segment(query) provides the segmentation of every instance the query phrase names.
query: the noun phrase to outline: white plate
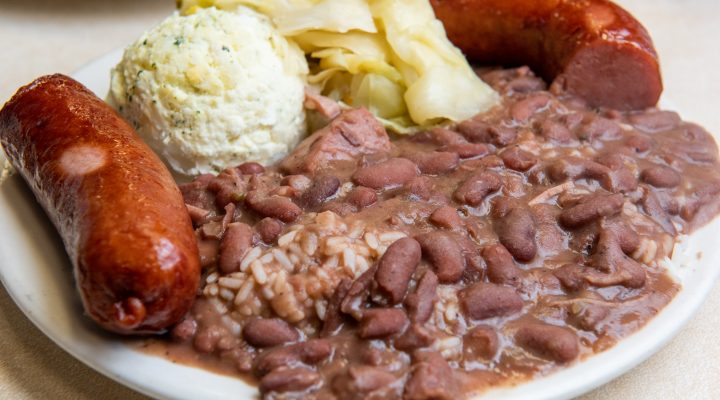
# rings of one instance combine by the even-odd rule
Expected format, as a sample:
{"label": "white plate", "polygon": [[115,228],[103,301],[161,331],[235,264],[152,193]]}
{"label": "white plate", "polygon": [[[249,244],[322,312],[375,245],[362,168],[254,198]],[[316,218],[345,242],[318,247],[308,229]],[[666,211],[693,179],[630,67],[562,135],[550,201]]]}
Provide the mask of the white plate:
{"label": "white plate", "polygon": [[[0,278],[17,305],[34,324],[63,349],[91,367],[117,381],[153,397],[173,399],[235,399],[252,397],[257,391],[242,381],[174,363],[136,351],[117,339],[98,330],[84,317],[74,286],[70,266],[59,238],[19,176],[13,176],[0,184],[0,226],[4,232],[0,241]],[[534,399],[566,399],[582,394],[619,376],[643,361],[674,337],[698,309],[720,274],[720,248],[715,241],[720,235],[720,218],[691,236],[682,252],[677,251],[674,259],[675,273],[684,286],[673,301],[645,327],[607,351],[552,375],[512,388],[494,390],[482,397],[503,400]],[[107,93],[110,69],[120,58],[122,52],[116,51],[82,68],[73,76],[102,97]],[[703,257],[697,259],[699,251]]]}

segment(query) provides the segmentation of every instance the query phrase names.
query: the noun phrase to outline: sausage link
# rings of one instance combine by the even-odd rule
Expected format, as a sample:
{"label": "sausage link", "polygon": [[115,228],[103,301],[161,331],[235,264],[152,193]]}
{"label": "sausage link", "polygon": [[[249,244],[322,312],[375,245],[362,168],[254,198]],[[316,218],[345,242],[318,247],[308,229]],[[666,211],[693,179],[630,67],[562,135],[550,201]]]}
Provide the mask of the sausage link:
{"label": "sausage link", "polygon": [[0,112],[0,141],[13,165],[26,181],[61,235],[67,252],[74,266],[77,283],[87,314],[105,329],[124,334],[161,332],[181,319],[191,306],[199,285],[200,269],[198,250],[190,219],[181,194],[170,173],[159,159],[118,114],[81,84],[64,75],[53,75],[40,78],[19,90]]}
{"label": "sausage link", "polygon": [[431,0],[435,13],[445,26],[449,39],[473,61],[490,65],[528,65],[552,85],[554,90],[560,90],[580,97],[593,107],[601,106],[624,110],[642,109],[656,105],[663,88],[657,54],[645,28],[627,11],[608,0]]}

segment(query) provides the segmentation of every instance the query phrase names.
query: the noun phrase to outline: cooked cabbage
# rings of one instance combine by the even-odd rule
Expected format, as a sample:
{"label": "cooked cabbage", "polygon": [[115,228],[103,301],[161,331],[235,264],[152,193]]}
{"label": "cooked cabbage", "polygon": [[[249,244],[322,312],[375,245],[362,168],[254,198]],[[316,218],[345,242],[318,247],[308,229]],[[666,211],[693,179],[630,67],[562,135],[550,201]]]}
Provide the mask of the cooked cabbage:
{"label": "cooked cabbage", "polygon": [[250,7],[269,16],[279,31],[299,46],[311,62],[311,70],[307,81],[318,88],[323,94],[351,107],[365,106],[389,127],[401,133],[414,131],[414,127],[428,125],[446,120],[460,121],[487,110],[498,103],[499,95],[477,77],[463,55],[447,38],[441,22],[436,19],[428,0],[181,0],[179,6],[184,13],[192,13],[196,8],[213,6],[224,9],[234,9],[240,6]]}

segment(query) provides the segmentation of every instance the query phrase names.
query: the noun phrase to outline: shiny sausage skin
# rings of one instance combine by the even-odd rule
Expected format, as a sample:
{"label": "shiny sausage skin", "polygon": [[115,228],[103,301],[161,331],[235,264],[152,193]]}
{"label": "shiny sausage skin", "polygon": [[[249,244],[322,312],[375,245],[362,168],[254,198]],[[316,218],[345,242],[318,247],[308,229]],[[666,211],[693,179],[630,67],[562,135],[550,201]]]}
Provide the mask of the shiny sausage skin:
{"label": "shiny sausage skin", "polygon": [[438,18],[443,22],[449,38],[473,62],[489,65],[528,65],[548,82],[552,82],[552,90],[565,92],[582,98],[592,107],[607,107],[622,110],[644,109],[656,105],[663,88],[657,55],[646,29],[627,11],[607,0],[430,0]]}
{"label": "shiny sausage skin", "polygon": [[199,286],[200,266],[190,218],[179,190],[169,172],[156,155],[142,142],[131,127],[106,104],[78,82],[64,75],[53,75],[40,78],[19,90],[0,112],[0,140],[10,161],[26,181],[60,233],[74,268],[75,278],[87,313],[105,329],[124,334],[157,333],[177,322],[190,308]]}

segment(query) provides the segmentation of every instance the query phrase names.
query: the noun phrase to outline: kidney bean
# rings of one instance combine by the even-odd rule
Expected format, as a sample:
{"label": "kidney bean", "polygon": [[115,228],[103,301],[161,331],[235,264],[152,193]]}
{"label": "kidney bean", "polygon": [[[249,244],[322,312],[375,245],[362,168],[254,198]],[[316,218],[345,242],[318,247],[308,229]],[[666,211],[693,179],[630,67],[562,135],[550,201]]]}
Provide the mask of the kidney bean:
{"label": "kidney bean", "polygon": [[276,369],[299,364],[301,362],[299,354],[291,349],[291,345],[286,347],[282,347],[269,349],[260,354],[255,360],[253,367],[255,375],[261,377]]}
{"label": "kidney bean", "polygon": [[517,171],[524,172],[533,167],[537,162],[537,157],[530,153],[523,150],[518,146],[513,146],[505,150],[500,155],[506,167]]}
{"label": "kidney bean", "polygon": [[218,267],[222,273],[227,274],[234,272],[239,271],[240,264],[245,254],[249,251],[252,246],[253,232],[251,228],[246,224],[237,222],[229,224],[221,242],[220,241]]}
{"label": "kidney bean", "polygon": [[595,161],[601,164],[606,166],[612,170],[617,170],[624,167],[626,158],[622,155],[617,153],[605,153],[598,157],[597,157]]}
{"label": "kidney bean", "polygon": [[524,324],[519,328],[515,335],[515,339],[518,344],[533,353],[541,357],[560,363],[567,363],[578,357],[579,353],[579,342],[577,336],[571,331],[565,328],[538,322]]}
{"label": "kidney bean", "polygon": [[472,119],[461,122],[457,127],[460,133],[469,141],[475,143],[491,143],[500,146],[505,146],[514,141],[517,137],[517,131],[512,128],[501,126],[497,126],[491,125],[486,122]]}
{"label": "kidney bean", "polygon": [[515,286],[520,283],[521,275],[521,271],[514,263],[512,256],[502,244],[495,244],[484,247],[481,254],[487,265],[487,272],[488,280],[493,283]]}
{"label": "kidney bean", "polygon": [[609,191],[616,193],[621,192],[625,193],[633,191],[637,189],[638,181],[633,172],[624,166],[616,170],[614,170],[609,174],[606,185]]}
{"label": "kidney bean", "polygon": [[640,176],[643,181],[655,187],[662,188],[673,188],[681,184],[681,175],[673,169],[669,167],[661,165],[654,165],[647,168],[642,171]]}
{"label": "kidney bean", "polygon": [[490,150],[486,144],[480,143],[461,143],[442,147],[438,150],[446,152],[456,153],[460,159],[466,159],[484,156],[488,154]]}
{"label": "kidney bean", "polygon": [[580,139],[589,141],[600,140],[616,140],[622,138],[622,129],[616,122],[599,116],[592,116],[589,120],[585,121],[580,129]]}
{"label": "kidney bean", "polygon": [[414,323],[407,328],[403,334],[394,341],[395,348],[404,351],[410,351],[430,346],[434,341],[434,336],[425,328],[418,324]]}
{"label": "kidney bean", "polygon": [[717,161],[718,153],[718,147],[712,135],[702,127],[696,124],[684,122],[681,131],[685,140],[678,140],[673,142],[670,152],[676,153],[681,156],[686,155],[684,158],[691,163],[713,163]]}
{"label": "kidney bean", "polygon": [[567,243],[565,232],[559,226],[557,222],[558,216],[561,210],[556,205],[546,204],[536,204],[532,206],[532,211],[536,222],[537,230],[536,240],[539,253],[552,254],[556,254],[564,250]]}
{"label": "kidney bean", "polygon": [[361,209],[369,206],[377,202],[377,195],[375,190],[362,186],[358,186],[353,189],[349,193],[346,198],[346,201],[354,206],[358,209]]}
{"label": "kidney bean", "polygon": [[422,255],[431,263],[438,278],[441,283],[452,283],[456,282],[460,279],[465,268],[465,260],[460,246],[457,239],[448,233],[439,231],[434,231],[415,237],[422,248]]}
{"label": "kidney bean", "polygon": [[250,175],[256,175],[265,172],[265,168],[261,164],[254,162],[245,162],[236,167],[239,172],[243,174]]}
{"label": "kidney bean", "polygon": [[499,175],[496,173],[489,171],[482,170],[469,177],[466,181],[462,183],[454,193],[455,199],[460,202],[474,207],[480,205],[486,196],[499,190],[502,186],[502,181]]}
{"label": "kidney bean", "polygon": [[310,387],[321,383],[322,379],[319,374],[306,368],[300,367],[295,368],[279,368],[274,370],[262,378],[259,383],[259,388],[261,393],[274,392],[291,392],[304,390]]}
{"label": "kidney bean", "polygon": [[583,193],[577,193],[573,191],[567,191],[560,193],[557,197],[557,205],[562,208],[566,209],[578,204],[587,194]]}
{"label": "kidney bean", "polygon": [[513,288],[490,283],[476,283],[471,286],[464,288],[458,292],[459,301],[463,311],[468,317],[477,320],[481,320],[489,318],[511,315],[520,311],[524,304],[522,299]]}
{"label": "kidney bean", "polygon": [[517,206],[512,208],[503,216],[495,221],[494,226],[500,241],[513,256],[517,260],[526,262],[532,260],[535,256],[537,252],[536,235],[536,225],[532,214],[530,210],[526,208]]}
{"label": "kidney bean", "polygon": [[643,131],[651,133],[669,130],[676,128],[682,123],[680,116],[676,113],[671,111],[655,110],[651,111],[641,112],[628,116],[628,122],[636,128]]}
{"label": "kidney bean", "polygon": [[462,245],[465,258],[466,267],[461,278],[461,282],[470,283],[480,281],[482,280],[485,273],[486,266],[481,255],[479,250],[473,241],[467,238],[462,238]]}
{"label": "kidney bean", "polygon": [[449,129],[441,127],[435,127],[430,130],[417,133],[411,139],[416,142],[431,143],[440,146],[449,146],[463,143],[467,143],[466,139],[458,133]]}
{"label": "kidney bean", "polygon": [[481,325],[473,328],[466,333],[463,338],[463,349],[464,359],[473,361],[480,360],[486,361],[494,358],[498,351],[500,345],[498,335],[494,328],[485,325]]}
{"label": "kidney bean", "polygon": [[573,307],[569,307],[569,314],[568,322],[581,329],[587,331],[597,331],[601,322],[608,316],[610,311],[608,307],[602,305],[587,303],[574,303]]}
{"label": "kidney bean", "polygon": [[404,304],[408,311],[409,316],[411,320],[416,323],[424,323],[428,321],[432,314],[437,295],[438,277],[429,269],[418,282],[415,291],[407,296]]}
{"label": "kidney bean", "polygon": [[510,144],[516,140],[518,133],[516,129],[503,126],[493,126],[489,128],[489,132],[491,139],[490,143],[500,147],[504,147]]}
{"label": "kidney bean", "polygon": [[609,189],[609,176],[612,171],[608,167],[596,162],[575,157],[566,157],[555,161],[547,167],[546,171],[549,178],[554,182],[560,182],[568,180],[585,179],[592,179],[600,182],[604,188]]}
{"label": "kidney bean", "polygon": [[602,174],[598,179],[606,190],[614,192],[627,192],[634,191],[638,185],[638,181],[634,174],[630,168],[636,169],[636,164],[634,159],[629,161],[630,166],[626,165],[626,158],[617,153],[608,153],[597,158],[597,162],[610,168],[610,172],[606,174]]}
{"label": "kidney bean", "polygon": [[521,123],[525,122],[535,114],[544,110],[549,105],[551,100],[549,95],[539,92],[530,95],[524,99],[517,102],[511,106],[511,115],[514,120]]}
{"label": "kidney bean", "polygon": [[256,375],[262,376],[278,368],[296,364],[301,362],[311,365],[317,364],[329,357],[333,349],[331,342],[325,339],[311,339],[307,341],[274,349],[270,349],[264,352],[255,360],[254,369]]}
{"label": "kidney bean", "polygon": [[619,219],[618,221],[612,221],[604,226],[602,227],[611,231],[617,238],[623,252],[627,254],[632,254],[640,245],[640,237],[630,224]]}
{"label": "kidney bean", "polygon": [[361,363],[374,366],[379,366],[383,365],[387,358],[387,352],[379,348],[373,346],[370,341],[362,342],[358,350],[358,358]]}
{"label": "kidney bean", "polygon": [[415,199],[425,200],[429,200],[433,194],[433,190],[434,184],[431,178],[424,176],[420,176],[414,178],[405,185],[405,189],[409,192],[410,196]]}
{"label": "kidney bean", "polygon": [[297,330],[281,319],[275,318],[269,319],[259,318],[249,320],[243,328],[242,333],[244,339],[250,344],[260,348],[276,346],[299,340],[300,336]]}
{"label": "kidney bean", "polygon": [[644,268],[634,260],[626,255],[624,253],[617,237],[611,230],[601,228],[597,245],[593,254],[587,264],[603,273],[588,272],[585,276],[586,281],[595,286],[602,287],[620,285],[630,288],[639,288],[645,286],[646,276]]}
{"label": "kidney bean", "polygon": [[478,159],[466,161],[463,165],[463,168],[470,170],[479,170],[484,169],[499,168],[504,166],[502,159],[496,155],[492,154]]}
{"label": "kidney bean", "polygon": [[462,219],[459,216],[456,208],[449,206],[443,206],[433,211],[429,218],[429,221],[438,227],[446,229],[457,229],[462,227],[463,225]]}
{"label": "kidney bean", "polygon": [[547,140],[548,140],[560,143],[568,143],[573,140],[573,136],[569,129],[564,125],[558,122],[550,120],[546,120],[541,123],[540,129],[540,134]]}
{"label": "kidney bean", "polygon": [[201,209],[213,211],[215,208],[215,194],[208,189],[208,184],[216,177],[211,174],[203,174],[195,178],[192,182],[178,185],[184,199],[185,203]]}
{"label": "kidney bean", "polygon": [[670,146],[666,145],[665,151],[670,152],[673,156],[691,164],[711,164],[716,163],[718,155],[716,151],[711,150],[715,145],[714,143],[705,147],[700,147],[696,144],[691,145],[684,142],[677,141]]}
{"label": "kidney bean", "polygon": [[328,303],[326,310],[322,328],[320,332],[320,337],[325,337],[330,336],[337,332],[342,325],[343,318],[341,308],[343,301],[347,296],[353,283],[348,278],[341,279]]}
{"label": "kidney bean", "polygon": [[420,152],[408,156],[408,158],[416,164],[421,173],[431,175],[440,175],[455,170],[459,164],[459,158],[458,153],[441,151],[436,151],[434,152]]}
{"label": "kidney bean", "polygon": [[[646,280],[644,269],[639,264],[628,258],[625,263],[618,263],[621,267],[612,272],[603,272],[593,269],[588,269],[584,278],[589,285],[600,288],[620,285],[627,288],[634,289],[642,288],[645,284]],[[597,262],[596,266],[603,266]]]}
{"label": "kidney bean", "polygon": [[640,203],[646,213],[668,233],[674,236],[678,233],[669,215],[663,208],[654,192],[648,188],[643,191],[643,196]]}
{"label": "kidney bean", "polygon": [[219,248],[219,241],[214,239],[205,239],[200,232],[199,228],[195,233],[196,239],[198,247],[198,252],[200,260],[201,266],[205,268],[209,267],[216,263],[218,258]]}
{"label": "kidney bean", "polygon": [[446,360],[437,351],[417,353],[418,360],[414,364],[410,376],[405,385],[403,399],[410,400],[453,400],[457,398],[458,387],[454,377],[452,369]]}
{"label": "kidney bean", "polygon": [[216,206],[222,210],[230,202],[237,203],[242,201],[246,194],[247,188],[247,184],[239,173],[235,168],[228,168],[220,173],[220,174],[208,183],[208,189],[214,193],[215,195]]}
{"label": "kidney bean", "polygon": [[186,203],[185,205],[187,209],[194,226],[198,226],[202,225],[207,222],[208,222],[208,218],[211,214],[211,212],[207,210]]}
{"label": "kidney bean", "polygon": [[680,205],[677,198],[674,197],[669,193],[665,191],[653,191],[657,199],[660,204],[662,209],[666,211],[670,215],[678,215],[680,212]]}
{"label": "kidney bean", "polygon": [[295,221],[302,213],[302,209],[286,197],[278,196],[263,197],[256,192],[250,192],[245,199],[245,203],[251,210],[264,217],[268,217],[275,218],[283,222],[288,223]]}
{"label": "kidney bean", "polygon": [[255,225],[255,229],[264,243],[271,244],[275,242],[275,241],[282,232],[283,228],[282,222],[276,219],[272,218],[264,218]]}
{"label": "kidney bean", "polygon": [[324,175],[314,178],[312,185],[304,192],[299,202],[307,209],[314,209],[318,207],[329,198],[333,196],[338,190],[340,186],[340,180],[336,177],[327,175]]}
{"label": "kidney bean", "polygon": [[600,194],[591,194],[593,195],[584,196],[578,204],[568,209],[564,209],[560,215],[559,220],[562,225],[568,228],[576,228],[601,218],[619,214],[622,210],[624,199],[621,194],[606,195]]}
{"label": "kidney bean", "polygon": [[223,236],[224,232],[222,221],[210,221],[200,226],[199,231],[203,238],[206,239],[220,240]]}
{"label": "kidney bean", "polygon": [[693,196],[686,199],[685,203],[680,210],[680,216],[685,220],[691,222],[694,226],[699,222],[703,223],[714,216],[712,209],[705,208],[706,211],[702,211],[703,207],[709,204],[717,198],[718,193],[720,193],[720,181],[710,181],[701,187],[697,188]]}
{"label": "kidney bean", "polygon": [[351,315],[356,319],[360,319],[362,316],[362,312],[361,307],[363,303],[367,298],[376,272],[377,266],[370,268],[362,274],[353,282],[341,304],[340,309],[343,313]]}
{"label": "kidney bean", "polygon": [[266,193],[269,197],[275,195],[289,198],[293,199],[294,198],[299,198],[302,193],[299,192],[293,188],[289,186],[278,186]]}
{"label": "kidney bean", "polygon": [[340,374],[334,379],[332,383],[333,391],[344,398],[357,399],[363,399],[377,391],[382,390],[387,390],[390,385],[398,379],[392,373],[388,372],[385,368],[373,366],[353,365],[348,367],[346,373]]}
{"label": "kidney bean", "polygon": [[554,270],[553,274],[560,282],[564,288],[571,293],[580,291],[586,287],[585,275],[582,268],[578,264],[566,264]]}
{"label": "kidney bean", "polygon": [[419,243],[413,238],[406,237],[396,241],[389,246],[379,262],[375,278],[379,292],[393,305],[402,301],[405,297],[411,278],[421,259],[421,248]]}
{"label": "kidney bean", "polygon": [[491,125],[486,122],[473,119],[469,119],[458,123],[457,129],[468,141],[476,143],[491,143],[491,135],[489,132]]}
{"label": "kidney bean", "polygon": [[356,184],[368,187],[374,189],[386,189],[401,186],[411,180],[419,174],[417,166],[410,160],[403,158],[392,158],[385,161],[358,169],[353,176],[353,180]]}
{"label": "kidney bean", "polygon": [[223,208],[225,212],[223,216],[221,221],[223,233],[227,227],[236,217],[236,206],[234,203],[230,203]]}
{"label": "kidney bean", "polygon": [[638,134],[633,134],[628,137],[625,143],[627,147],[631,148],[634,152],[639,153],[643,153],[649,151],[654,145],[653,139],[646,135]]}
{"label": "kidney bean", "polygon": [[714,136],[701,126],[690,122],[682,122],[682,130],[683,136],[687,141],[698,144],[707,149],[713,153],[717,153],[718,149]]}
{"label": "kidney bean", "polygon": [[308,341],[291,346],[290,347],[300,354],[300,359],[307,364],[316,364],[326,359],[331,355],[333,348],[331,341],[320,339],[309,339]]}
{"label": "kidney bean", "polygon": [[363,311],[358,332],[359,337],[363,339],[375,339],[387,337],[401,333],[405,328],[408,323],[408,318],[404,311],[399,308],[376,308]]}

